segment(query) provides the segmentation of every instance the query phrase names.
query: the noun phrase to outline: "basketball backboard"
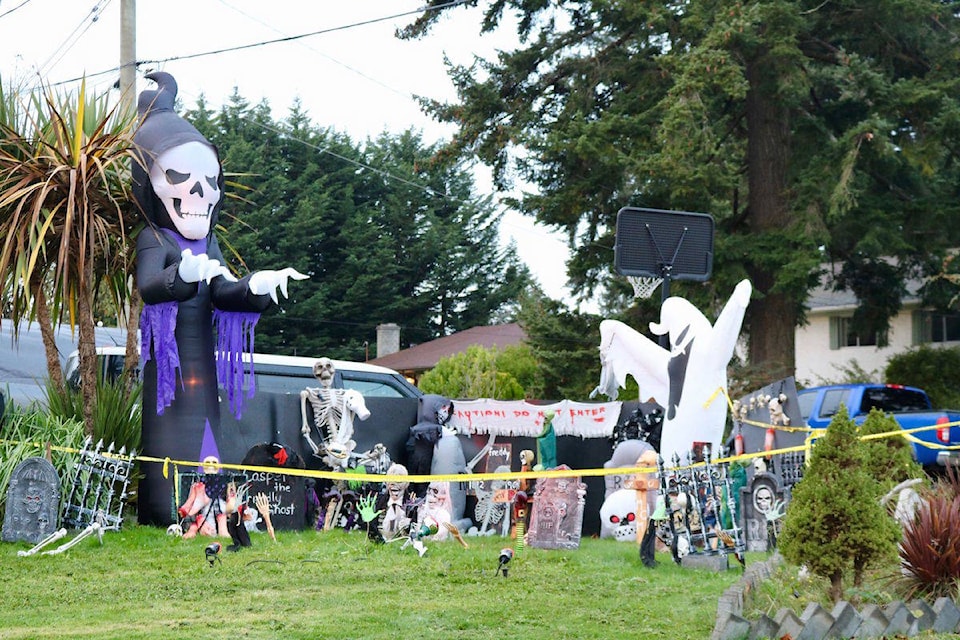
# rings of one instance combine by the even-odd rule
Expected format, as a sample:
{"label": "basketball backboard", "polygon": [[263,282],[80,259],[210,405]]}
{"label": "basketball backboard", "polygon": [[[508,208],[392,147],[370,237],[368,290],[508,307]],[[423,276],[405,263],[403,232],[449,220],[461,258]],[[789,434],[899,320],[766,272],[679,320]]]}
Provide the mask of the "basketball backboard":
{"label": "basketball backboard", "polygon": [[706,281],[711,276],[713,257],[714,221],[710,214],[627,207],[618,211],[615,247],[615,269],[620,275],[656,277],[672,280]]}

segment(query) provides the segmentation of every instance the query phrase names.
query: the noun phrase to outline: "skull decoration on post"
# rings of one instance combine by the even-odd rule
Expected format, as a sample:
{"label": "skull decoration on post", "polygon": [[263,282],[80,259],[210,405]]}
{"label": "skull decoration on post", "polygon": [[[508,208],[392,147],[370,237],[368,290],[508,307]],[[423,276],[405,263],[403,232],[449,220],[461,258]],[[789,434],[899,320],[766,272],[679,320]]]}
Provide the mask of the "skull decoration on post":
{"label": "skull decoration on post", "polygon": [[[145,305],[141,320],[143,372],[143,454],[161,459],[200,460],[209,455],[219,458],[220,414],[217,380],[221,377],[231,409],[239,416],[247,377],[240,355],[253,344],[253,329],[261,312],[277,301],[277,288],[286,296],[287,280],[307,278],[291,268],[259,272],[237,279],[225,265],[214,230],[223,201],[223,174],[216,149],[198,130],[173,111],[178,87],[171,74],[159,72],[147,75],[158,87],[141,93],[138,102],[139,125],[134,136],[133,196],[148,222],[137,238],[137,284]],[[170,488],[158,465],[146,465],[139,492],[138,513],[141,523],[167,525],[171,523]],[[247,387],[247,398],[253,394],[252,386]]]}

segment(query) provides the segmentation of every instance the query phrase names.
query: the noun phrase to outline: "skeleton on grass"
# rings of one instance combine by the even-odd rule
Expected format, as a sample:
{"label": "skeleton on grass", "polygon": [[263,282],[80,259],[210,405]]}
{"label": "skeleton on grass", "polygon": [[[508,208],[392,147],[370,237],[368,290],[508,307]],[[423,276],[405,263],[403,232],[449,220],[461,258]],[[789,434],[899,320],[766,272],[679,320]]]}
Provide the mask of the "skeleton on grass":
{"label": "skeleton on grass", "polygon": [[[300,392],[301,400],[302,421],[301,432],[316,456],[321,457],[326,464],[334,469],[346,469],[356,444],[353,438],[353,416],[365,421],[370,414],[360,393],[355,390],[336,389],[332,387],[336,369],[330,358],[321,358],[314,364],[313,372],[321,386],[307,388]],[[308,403],[312,409],[313,423],[319,433],[320,441],[319,446],[311,437],[311,428],[308,416]]]}

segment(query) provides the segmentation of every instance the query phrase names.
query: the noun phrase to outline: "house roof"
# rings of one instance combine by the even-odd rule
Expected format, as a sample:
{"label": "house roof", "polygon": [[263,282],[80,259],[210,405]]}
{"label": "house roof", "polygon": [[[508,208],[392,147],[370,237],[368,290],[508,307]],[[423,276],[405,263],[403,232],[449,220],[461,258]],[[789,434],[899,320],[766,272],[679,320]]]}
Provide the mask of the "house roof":
{"label": "house roof", "polygon": [[475,327],[370,360],[368,363],[388,367],[401,372],[421,372],[434,368],[441,358],[466,351],[469,346],[478,345],[486,348],[497,347],[501,348],[522,343],[527,335],[517,323],[504,324]]}
{"label": "house roof", "polygon": [[[812,313],[850,310],[855,309],[858,305],[858,297],[851,291],[846,289],[838,291],[834,290],[831,275],[832,271],[830,265],[826,265],[826,271],[820,276],[820,285],[810,291],[805,305]],[[917,278],[909,278],[904,281],[906,291],[902,297],[902,303],[906,305],[917,304],[920,299],[919,291],[924,281]]]}

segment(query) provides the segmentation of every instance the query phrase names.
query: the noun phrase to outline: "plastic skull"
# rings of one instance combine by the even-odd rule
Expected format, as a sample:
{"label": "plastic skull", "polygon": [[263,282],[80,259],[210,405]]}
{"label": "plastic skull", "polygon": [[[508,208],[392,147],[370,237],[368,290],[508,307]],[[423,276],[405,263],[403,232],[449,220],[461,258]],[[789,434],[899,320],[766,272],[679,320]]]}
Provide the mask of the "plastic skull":
{"label": "plastic skull", "polygon": [[317,360],[313,367],[313,374],[320,383],[323,388],[331,388],[333,384],[336,369],[331,359],[323,357]]}
{"label": "plastic skull", "polygon": [[223,195],[218,183],[220,166],[216,153],[209,145],[195,140],[166,150],[157,157],[150,170],[150,179],[154,191],[163,204],[177,231],[184,237],[191,240],[198,240],[206,237],[210,230],[212,215]]}

